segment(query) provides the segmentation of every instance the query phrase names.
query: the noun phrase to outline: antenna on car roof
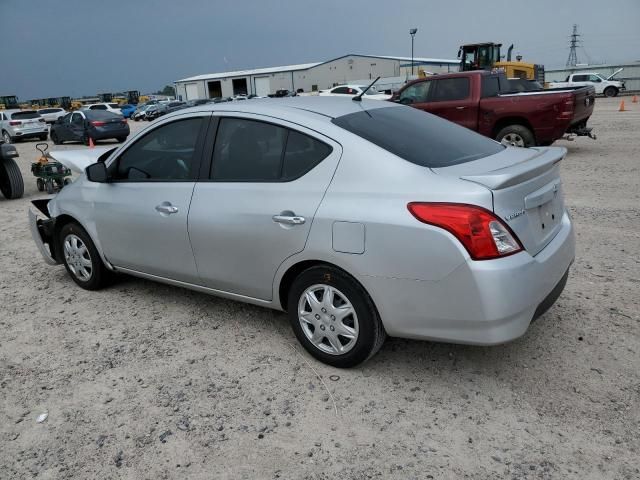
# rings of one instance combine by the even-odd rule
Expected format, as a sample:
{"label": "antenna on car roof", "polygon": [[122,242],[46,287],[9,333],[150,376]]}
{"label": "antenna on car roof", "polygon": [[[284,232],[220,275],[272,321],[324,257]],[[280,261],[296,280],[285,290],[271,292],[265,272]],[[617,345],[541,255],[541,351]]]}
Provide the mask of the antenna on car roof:
{"label": "antenna on car roof", "polygon": [[361,101],[364,94],[381,78],[379,76],[368,86],[358,95],[353,97],[352,100],[355,101]]}

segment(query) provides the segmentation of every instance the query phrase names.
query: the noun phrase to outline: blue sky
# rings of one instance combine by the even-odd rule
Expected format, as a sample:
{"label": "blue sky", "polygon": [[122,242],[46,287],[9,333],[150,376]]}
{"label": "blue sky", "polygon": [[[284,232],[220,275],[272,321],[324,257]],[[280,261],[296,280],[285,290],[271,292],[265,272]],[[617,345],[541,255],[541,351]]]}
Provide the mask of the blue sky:
{"label": "blue sky", "polygon": [[573,23],[578,23],[584,48],[578,50],[579,62],[611,62],[640,60],[640,0],[617,0],[612,4],[599,0],[456,0],[447,2],[423,0],[315,1],[300,0],[223,2],[216,0],[0,0],[0,23],[3,47],[0,74],[0,95],[16,94],[23,99],[137,89],[146,92],[154,91],[177,79],[196,74],[327,60],[348,53],[410,56],[409,27],[419,28],[415,40],[415,56],[456,58],[458,46],[465,42],[496,41],[508,46],[511,42],[527,60],[545,64],[547,68],[563,66],[568,54],[568,39]]}

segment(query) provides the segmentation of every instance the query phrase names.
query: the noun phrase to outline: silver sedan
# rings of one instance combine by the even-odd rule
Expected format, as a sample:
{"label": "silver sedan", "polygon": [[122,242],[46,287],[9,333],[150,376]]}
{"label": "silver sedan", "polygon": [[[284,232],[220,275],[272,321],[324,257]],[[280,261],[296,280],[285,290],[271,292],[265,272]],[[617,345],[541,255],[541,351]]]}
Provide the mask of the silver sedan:
{"label": "silver sedan", "polygon": [[563,204],[560,164],[567,151],[561,148],[509,148],[437,117],[394,103],[340,98],[297,97],[200,106],[167,115],[119,147],[53,152],[51,156],[85,174],[52,199],[36,200],[30,213],[33,238],[49,264],[64,264],[72,279],[85,290],[101,288],[120,272],[287,312],[295,335],[312,356],[333,366],[350,367],[366,360],[380,348],[386,336],[488,345],[510,341],[524,334],[532,320],[546,312],[563,290],[574,255],[573,227]]}

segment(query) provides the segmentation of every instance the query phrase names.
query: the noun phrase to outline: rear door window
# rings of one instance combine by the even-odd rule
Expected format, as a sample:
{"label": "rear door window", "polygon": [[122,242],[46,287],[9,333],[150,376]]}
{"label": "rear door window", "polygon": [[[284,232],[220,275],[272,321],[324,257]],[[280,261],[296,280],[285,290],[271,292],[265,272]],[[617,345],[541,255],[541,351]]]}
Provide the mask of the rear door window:
{"label": "rear door window", "polygon": [[347,87],[337,87],[332,90],[331,93],[336,94],[349,94],[351,89]]}
{"label": "rear door window", "polygon": [[295,180],[307,173],[331,153],[331,147],[307,135],[280,126],[260,121],[226,117],[220,120],[214,148],[211,179],[224,182],[283,182]]}
{"label": "rear door window", "polygon": [[418,165],[430,168],[439,168],[468,162],[501,152],[505,147],[501,144],[468,129],[417,109],[399,106],[393,106],[366,110],[334,118],[331,122],[342,128],[363,138],[397,156]]}
{"label": "rear door window", "polygon": [[440,79],[435,81],[434,91],[430,100],[435,102],[440,101],[452,101],[465,99],[469,97],[470,89],[470,85],[469,78],[464,77],[452,78]]}
{"label": "rear door window", "polygon": [[15,120],[35,119],[40,117],[40,115],[38,112],[30,111],[23,111],[21,112],[16,112],[12,114],[11,113],[11,118]]}
{"label": "rear door window", "polygon": [[584,82],[588,80],[588,76],[586,75],[574,75],[573,77],[573,81],[576,82]]}

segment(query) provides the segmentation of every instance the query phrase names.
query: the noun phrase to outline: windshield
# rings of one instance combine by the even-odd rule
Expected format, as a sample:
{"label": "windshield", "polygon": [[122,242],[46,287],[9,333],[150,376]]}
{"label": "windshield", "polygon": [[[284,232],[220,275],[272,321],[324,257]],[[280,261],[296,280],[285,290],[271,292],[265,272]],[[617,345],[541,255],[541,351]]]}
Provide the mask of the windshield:
{"label": "windshield", "polygon": [[378,108],[361,111],[334,118],[333,123],[412,163],[430,168],[440,168],[468,162],[501,152],[506,147],[490,139],[453,123],[411,107],[400,106]]}

